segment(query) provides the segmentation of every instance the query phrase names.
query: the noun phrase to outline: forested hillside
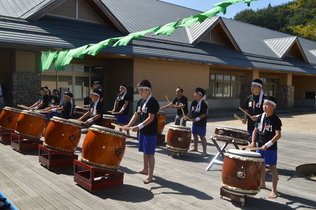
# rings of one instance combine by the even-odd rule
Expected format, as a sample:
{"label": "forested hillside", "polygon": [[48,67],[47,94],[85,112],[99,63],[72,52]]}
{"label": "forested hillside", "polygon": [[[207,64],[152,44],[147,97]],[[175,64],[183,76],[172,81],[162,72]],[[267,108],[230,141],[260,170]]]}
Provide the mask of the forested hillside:
{"label": "forested hillside", "polygon": [[[247,9],[237,13],[234,19],[240,21],[263,27],[293,35],[298,36],[316,41],[316,0],[297,0],[292,2],[278,6],[273,7],[269,4],[266,8],[255,11],[251,9]],[[266,0],[262,1],[270,2]]]}

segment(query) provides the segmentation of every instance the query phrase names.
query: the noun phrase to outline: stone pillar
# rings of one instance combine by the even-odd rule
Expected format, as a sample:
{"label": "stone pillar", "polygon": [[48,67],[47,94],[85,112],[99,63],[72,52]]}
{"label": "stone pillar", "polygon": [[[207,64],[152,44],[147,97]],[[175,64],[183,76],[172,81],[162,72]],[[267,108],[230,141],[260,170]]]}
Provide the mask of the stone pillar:
{"label": "stone pillar", "polygon": [[294,86],[280,85],[277,87],[276,94],[275,98],[276,97],[278,102],[277,105],[277,109],[286,110],[288,110],[293,109],[294,105]]}
{"label": "stone pillar", "polygon": [[41,98],[39,91],[41,83],[40,77],[40,73],[30,72],[9,72],[11,73],[6,73],[5,77],[6,81],[6,85],[8,90],[8,99],[5,104],[12,107],[16,107],[18,103],[19,104],[23,104],[24,105],[29,106],[33,104]]}

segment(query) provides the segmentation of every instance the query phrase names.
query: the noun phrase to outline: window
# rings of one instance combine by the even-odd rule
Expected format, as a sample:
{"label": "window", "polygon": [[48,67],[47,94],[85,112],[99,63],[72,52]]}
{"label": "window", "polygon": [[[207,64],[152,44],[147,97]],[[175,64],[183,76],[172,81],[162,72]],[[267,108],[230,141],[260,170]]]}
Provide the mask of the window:
{"label": "window", "polygon": [[244,81],[244,77],[242,76],[223,75],[219,75],[211,74],[210,77],[209,88],[207,91],[207,98],[238,98],[241,89],[241,85],[242,85]]}
{"label": "window", "polygon": [[263,89],[266,96],[275,96],[276,92],[276,88],[279,83],[279,79],[267,78],[260,78],[263,82]]}

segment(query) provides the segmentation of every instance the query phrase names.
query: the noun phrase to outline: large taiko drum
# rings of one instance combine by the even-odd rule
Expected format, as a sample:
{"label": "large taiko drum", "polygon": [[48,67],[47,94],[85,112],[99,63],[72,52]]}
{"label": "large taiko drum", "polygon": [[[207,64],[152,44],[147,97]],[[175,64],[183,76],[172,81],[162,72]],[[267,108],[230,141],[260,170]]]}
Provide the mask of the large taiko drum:
{"label": "large taiko drum", "polygon": [[116,117],[112,115],[103,114],[102,125],[104,127],[110,128],[113,129],[116,127],[110,124],[115,123],[116,123]]}
{"label": "large taiko drum", "polygon": [[44,146],[49,148],[52,149],[64,152],[68,152],[73,153],[77,147],[78,144],[80,140],[81,134],[81,130],[82,126],[81,123],[79,123],[72,121],[67,120],[63,118],[58,117],[55,117],[51,118],[46,130],[45,133],[44,138],[45,136]]}
{"label": "large taiko drum", "polygon": [[0,127],[7,130],[12,131],[14,131],[16,126],[16,122],[19,116],[22,111],[21,109],[18,109],[6,106],[7,107],[4,107],[1,113],[0,118]]}
{"label": "large taiko drum", "polygon": [[160,110],[159,110],[156,115],[157,116],[158,126],[158,134],[161,134],[163,132],[165,124],[166,124],[166,116],[165,112],[164,112]]}
{"label": "large taiko drum", "polygon": [[84,106],[75,106],[74,113],[75,114],[82,116],[84,114],[88,111],[89,111],[89,108]]}
{"label": "large taiko drum", "polygon": [[224,160],[222,168],[222,185],[226,191],[236,195],[248,195],[253,196],[257,194],[260,190],[260,184],[261,178],[263,171],[263,160],[260,153],[234,149],[229,149],[225,154]]}
{"label": "large taiko drum", "polygon": [[82,154],[81,161],[90,165],[105,169],[115,170],[120,167],[120,163],[124,155],[125,149],[125,141],[126,137],[123,132],[96,125],[92,125],[89,129],[88,133],[87,133],[82,146]]}
{"label": "large taiko drum", "polygon": [[46,119],[45,115],[31,111],[23,110],[20,114],[17,120],[17,122],[15,132],[20,135],[28,137],[40,139],[44,131],[46,124]]}
{"label": "large taiko drum", "polygon": [[248,145],[248,142],[249,136],[248,132],[244,130],[231,128],[225,127],[217,127],[215,128],[214,137],[216,137],[216,140],[221,141],[230,141],[234,140],[237,144],[242,145]]}
{"label": "large taiko drum", "polygon": [[188,150],[190,145],[191,139],[191,129],[188,127],[175,125],[171,125],[169,128],[167,136],[167,142],[166,146],[168,151],[175,152],[186,153]]}

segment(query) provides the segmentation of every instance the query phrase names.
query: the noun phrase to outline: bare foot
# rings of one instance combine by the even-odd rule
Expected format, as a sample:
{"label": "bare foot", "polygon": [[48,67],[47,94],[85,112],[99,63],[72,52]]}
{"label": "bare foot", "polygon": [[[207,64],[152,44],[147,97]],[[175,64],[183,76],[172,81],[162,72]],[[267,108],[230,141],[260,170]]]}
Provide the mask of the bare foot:
{"label": "bare foot", "polygon": [[153,179],[151,178],[147,177],[143,180],[144,184],[147,184],[153,181]]}
{"label": "bare foot", "polygon": [[195,152],[199,151],[198,150],[194,148],[190,149],[189,152],[197,151]]}
{"label": "bare foot", "polygon": [[276,193],[272,192],[271,193],[268,197],[269,198],[270,198],[274,199],[278,197],[278,195]]}
{"label": "bare foot", "polygon": [[137,171],[137,173],[142,174],[148,175],[148,172],[144,170],[139,170],[141,171]]}
{"label": "bare foot", "polygon": [[208,154],[204,152],[200,154],[202,155],[201,156],[205,157],[205,156],[209,155]]}

